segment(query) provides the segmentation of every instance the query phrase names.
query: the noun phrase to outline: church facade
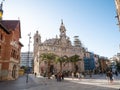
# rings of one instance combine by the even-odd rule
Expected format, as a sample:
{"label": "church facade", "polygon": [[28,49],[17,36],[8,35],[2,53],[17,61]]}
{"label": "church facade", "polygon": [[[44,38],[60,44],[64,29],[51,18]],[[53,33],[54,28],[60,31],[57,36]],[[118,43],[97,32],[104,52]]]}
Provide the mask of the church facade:
{"label": "church facade", "polygon": [[[83,59],[85,51],[84,47],[83,47],[81,42],[78,38],[78,36],[75,36],[74,45],[72,45],[72,42],[71,42],[69,37],[66,34],[66,29],[63,23],[63,21],[61,21],[60,30],[59,28],[60,33],[59,37],[57,36],[54,38],[46,40],[43,42],[41,42],[41,37],[38,31],[37,30],[35,34],[34,35],[34,73],[38,74],[39,75],[40,75],[45,72],[46,72],[48,68],[46,67],[48,67],[46,63],[46,62],[41,60],[40,55],[44,53],[53,53],[58,56],[62,57],[63,56],[72,57],[70,56],[78,55],[81,60],[76,63],[79,72],[84,72],[84,64]],[[73,68],[73,64],[70,62],[66,64],[61,65],[63,66],[62,71],[68,71],[72,72],[74,67]],[[58,63],[52,62],[51,65],[54,70],[54,73],[56,73],[60,71],[60,64]]]}

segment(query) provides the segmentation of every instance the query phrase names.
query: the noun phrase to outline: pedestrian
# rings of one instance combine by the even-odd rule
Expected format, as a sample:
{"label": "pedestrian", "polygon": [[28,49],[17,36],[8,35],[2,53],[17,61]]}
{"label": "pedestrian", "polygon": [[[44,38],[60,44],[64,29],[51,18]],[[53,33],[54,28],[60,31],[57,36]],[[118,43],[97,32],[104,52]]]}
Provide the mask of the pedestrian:
{"label": "pedestrian", "polygon": [[64,79],[64,73],[62,73],[61,78],[63,81]]}
{"label": "pedestrian", "polygon": [[61,81],[61,74],[62,76],[61,72],[58,72],[56,75],[56,77],[57,81]]}
{"label": "pedestrian", "polygon": [[57,72],[55,75],[55,79],[57,80]]}
{"label": "pedestrian", "polygon": [[35,75],[36,78],[36,72],[34,73]]}
{"label": "pedestrian", "polygon": [[80,73],[78,72],[77,71],[76,75],[79,80],[80,78]]}
{"label": "pedestrian", "polygon": [[72,79],[74,79],[74,72],[72,72]]}
{"label": "pedestrian", "polygon": [[106,79],[108,80],[108,84],[110,80],[110,71],[107,71],[106,74]]}
{"label": "pedestrian", "polygon": [[116,69],[115,74],[117,77],[118,75],[118,73]]}
{"label": "pedestrian", "polygon": [[62,73],[60,71],[58,74],[58,80],[61,81],[61,79]]}
{"label": "pedestrian", "polygon": [[113,83],[113,79],[114,79],[112,71],[111,70],[109,75],[110,81],[111,85]]}
{"label": "pedestrian", "polygon": [[90,78],[92,78],[92,72],[91,71],[89,72]]}

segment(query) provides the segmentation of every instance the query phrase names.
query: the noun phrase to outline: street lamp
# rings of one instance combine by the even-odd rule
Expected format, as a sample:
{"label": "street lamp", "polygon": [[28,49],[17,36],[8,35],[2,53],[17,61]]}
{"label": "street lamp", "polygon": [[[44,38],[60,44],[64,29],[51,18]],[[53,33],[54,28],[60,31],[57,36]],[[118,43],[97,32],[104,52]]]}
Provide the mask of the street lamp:
{"label": "street lamp", "polygon": [[26,66],[27,64],[27,72],[26,79],[26,83],[28,83],[28,79],[29,69],[29,59],[30,49],[30,45],[31,33],[28,34],[29,38],[28,49],[28,58]]}

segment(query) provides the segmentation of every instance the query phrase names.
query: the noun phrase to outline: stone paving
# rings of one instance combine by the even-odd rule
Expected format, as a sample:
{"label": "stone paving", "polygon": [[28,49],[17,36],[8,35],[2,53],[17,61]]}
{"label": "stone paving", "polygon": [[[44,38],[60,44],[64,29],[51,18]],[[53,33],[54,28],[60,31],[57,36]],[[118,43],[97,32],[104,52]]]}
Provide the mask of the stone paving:
{"label": "stone paving", "polygon": [[80,79],[82,80],[76,79],[66,78],[66,80],[70,80],[68,81],[81,84],[91,85],[103,87],[115,88],[116,89],[120,88],[120,80],[114,80],[114,82],[112,83],[109,82],[105,79],[106,80],[102,79]]}
{"label": "stone paving", "polygon": [[70,78],[66,78],[66,80],[70,80],[68,81],[81,84],[93,85],[95,86],[106,87],[113,88],[117,89],[120,88],[120,74],[119,76],[115,76],[114,74],[114,79],[113,83],[110,83],[106,78],[105,74],[101,75],[93,75],[93,76],[91,79],[88,75],[85,79],[75,79],[77,78],[74,79]]}
{"label": "stone paving", "polygon": [[88,75],[85,79],[78,80],[80,79],[73,78],[75,79],[69,78],[65,78],[65,80],[60,82],[58,82],[54,79],[49,79],[39,76],[35,77],[34,75],[30,74],[28,79],[28,83],[26,83],[26,76],[23,76],[18,79],[19,80],[12,81],[0,82],[0,90],[118,90],[120,86],[120,77],[115,77],[116,80],[115,80],[113,84],[108,83],[107,79],[106,81],[104,74],[103,76],[97,75],[95,75],[91,78],[90,79]]}
{"label": "stone paving", "polygon": [[[106,90],[115,90],[113,89],[118,90],[120,87],[120,76],[116,77],[115,75],[114,78],[115,78],[113,83],[112,84],[107,80],[105,75],[93,75],[91,79],[88,75],[85,79],[81,79],[73,78],[75,79],[69,78],[65,78],[65,81],[73,82],[76,86],[77,85],[76,89],[77,88],[81,88],[83,87],[78,87],[82,85],[82,86],[87,85],[87,87],[91,87],[91,86],[95,87],[98,86],[99,88],[100,89],[95,89],[94,88],[91,90],[97,90],[101,89],[99,90],[104,90],[101,88],[105,87],[103,88],[110,88]],[[82,89],[79,90],[88,90],[86,89],[85,88],[85,87]],[[38,76],[38,78],[42,78],[44,77]],[[75,86],[71,85],[70,84],[71,88]]]}

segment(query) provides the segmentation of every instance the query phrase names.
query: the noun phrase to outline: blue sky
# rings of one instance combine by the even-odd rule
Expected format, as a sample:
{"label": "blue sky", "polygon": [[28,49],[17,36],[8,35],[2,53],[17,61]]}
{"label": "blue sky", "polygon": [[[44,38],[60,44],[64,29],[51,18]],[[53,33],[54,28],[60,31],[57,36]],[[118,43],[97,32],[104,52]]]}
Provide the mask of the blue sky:
{"label": "blue sky", "polygon": [[[57,35],[59,35],[59,28],[61,23],[61,19],[63,19],[64,24],[67,30],[67,37],[68,35],[73,43],[73,37],[77,35],[85,47],[89,49],[87,50],[90,51],[100,55],[100,56],[111,57],[120,51],[119,47],[120,41],[120,36],[119,27],[115,24],[117,24],[117,19],[115,18],[116,14],[116,10],[114,0],[6,0],[3,5],[3,11],[4,9],[3,18],[5,20],[16,20],[20,19],[21,23],[21,33],[22,37],[20,41],[24,44],[24,46],[21,51],[27,51],[28,49],[28,35],[31,31],[31,34],[32,38],[35,33],[37,29],[41,35],[43,41],[50,38],[54,38]],[[30,40],[32,41],[31,46],[31,51],[33,48],[33,38]]]}

